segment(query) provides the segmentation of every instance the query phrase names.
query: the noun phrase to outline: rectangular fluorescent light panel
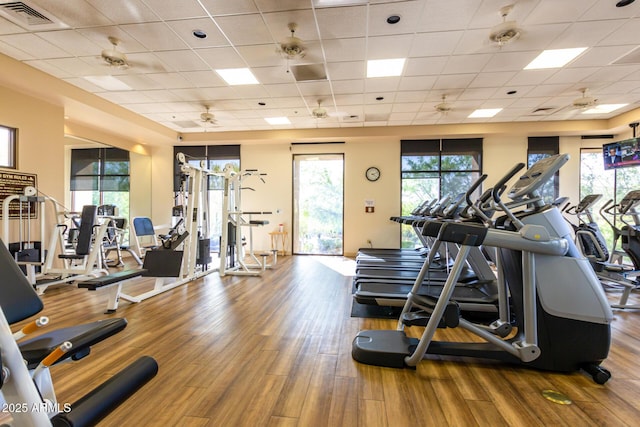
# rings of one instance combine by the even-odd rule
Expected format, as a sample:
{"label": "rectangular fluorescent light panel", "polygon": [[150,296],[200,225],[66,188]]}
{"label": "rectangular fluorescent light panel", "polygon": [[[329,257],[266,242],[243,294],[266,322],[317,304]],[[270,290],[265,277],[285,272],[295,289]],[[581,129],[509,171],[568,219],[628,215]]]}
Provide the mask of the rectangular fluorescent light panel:
{"label": "rectangular fluorescent light panel", "polygon": [[549,50],[545,50],[523,69],[526,69],[524,70],[554,68],[559,68],[564,66],[586,50],[586,47],[581,47],[579,48],[555,49]]}
{"label": "rectangular fluorescent light panel", "polygon": [[248,68],[235,68],[233,69],[220,69],[214,70],[230,85],[243,85],[260,84],[256,78]]}
{"label": "rectangular fluorescent light panel", "polygon": [[130,91],[134,89],[132,88],[120,80],[112,76],[87,76],[83,78],[88,81],[108,91]]}
{"label": "rectangular fluorescent light panel", "polygon": [[378,77],[385,77],[400,76],[402,73],[405,61],[405,58],[399,58],[395,59],[371,60],[367,61],[367,78]]}
{"label": "rectangular fluorescent light panel", "polygon": [[614,111],[620,108],[624,107],[629,104],[601,104],[603,105],[598,105],[582,112],[582,114],[600,114],[609,113]]}
{"label": "rectangular fluorescent light panel", "polygon": [[502,111],[502,108],[497,108],[493,109],[478,109],[471,113],[468,117],[469,118],[488,118],[493,117],[501,111]]}
{"label": "rectangular fluorescent light panel", "polygon": [[284,125],[291,124],[290,120],[286,117],[272,117],[264,119],[271,125]]}

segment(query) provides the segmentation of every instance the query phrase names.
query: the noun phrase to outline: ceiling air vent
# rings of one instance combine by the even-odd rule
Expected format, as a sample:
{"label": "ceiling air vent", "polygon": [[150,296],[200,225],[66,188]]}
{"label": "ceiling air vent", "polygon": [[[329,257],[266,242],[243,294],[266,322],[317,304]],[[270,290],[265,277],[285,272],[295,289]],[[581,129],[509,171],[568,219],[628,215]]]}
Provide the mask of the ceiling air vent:
{"label": "ceiling air vent", "polygon": [[175,125],[180,127],[184,129],[201,127],[200,126],[200,125],[194,121],[190,120],[187,120],[183,121],[173,121],[172,123]]}
{"label": "ceiling air vent", "polygon": [[0,15],[12,22],[28,30],[43,30],[65,28],[68,27],[48,12],[34,5],[31,5],[25,2],[2,2],[0,5]]}

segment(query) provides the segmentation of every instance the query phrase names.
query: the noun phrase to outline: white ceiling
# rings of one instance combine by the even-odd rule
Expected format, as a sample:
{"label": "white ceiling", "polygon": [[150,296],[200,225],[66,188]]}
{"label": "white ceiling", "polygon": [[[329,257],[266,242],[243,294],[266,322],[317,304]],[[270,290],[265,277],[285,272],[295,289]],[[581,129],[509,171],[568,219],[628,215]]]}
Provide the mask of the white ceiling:
{"label": "white ceiling", "polygon": [[[26,0],[28,4],[59,24],[50,29],[14,23],[0,16],[0,52],[179,132],[225,131],[335,127],[386,126],[608,118],[640,106],[640,1],[625,7],[615,8],[616,0],[368,0],[331,0],[342,5],[326,7],[328,0]],[[562,69],[523,70],[543,49],[589,47],[583,54]],[[516,4],[507,19],[516,21],[523,33],[518,40],[501,47],[491,44],[488,37],[491,28],[503,21],[498,10],[509,3]],[[570,106],[583,87],[601,104],[628,103],[627,107],[609,114],[585,115]],[[366,78],[366,60],[407,57],[402,77]],[[287,26],[291,21],[297,24],[296,36],[305,41],[307,56],[288,62],[278,50],[279,43],[290,35]],[[249,67],[259,81],[259,85],[228,86],[213,69]],[[119,50],[125,53],[132,66],[125,70],[108,66],[100,59],[101,50],[111,48],[107,36],[120,38]],[[326,71],[326,80],[298,81],[289,68],[310,63]],[[129,91],[107,91],[89,82],[85,77],[112,75],[134,89]],[[492,119],[468,119],[469,113],[478,108],[504,108]],[[263,118],[286,115],[293,124],[271,126]],[[218,123],[214,126],[199,121],[208,104]],[[452,109],[446,116],[434,110],[444,94]],[[319,100],[330,116],[318,120],[311,115]],[[400,22],[392,26],[385,21],[389,15],[401,16]],[[202,40],[191,35],[194,29],[204,30],[208,36]],[[549,110],[533,113],[541,107]]]}

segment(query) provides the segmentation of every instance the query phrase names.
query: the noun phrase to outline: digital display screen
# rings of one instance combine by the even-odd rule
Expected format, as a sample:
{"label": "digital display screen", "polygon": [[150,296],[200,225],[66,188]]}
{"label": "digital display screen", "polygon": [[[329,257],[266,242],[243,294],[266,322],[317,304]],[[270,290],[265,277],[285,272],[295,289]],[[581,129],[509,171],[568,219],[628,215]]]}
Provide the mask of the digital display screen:
{"label": "digital display screen", "polygon": [[632,138],[626,140],[605,144],[603,146],[603,157],[605,170],[617,168],[637,166],[640,165],[640,138]]}

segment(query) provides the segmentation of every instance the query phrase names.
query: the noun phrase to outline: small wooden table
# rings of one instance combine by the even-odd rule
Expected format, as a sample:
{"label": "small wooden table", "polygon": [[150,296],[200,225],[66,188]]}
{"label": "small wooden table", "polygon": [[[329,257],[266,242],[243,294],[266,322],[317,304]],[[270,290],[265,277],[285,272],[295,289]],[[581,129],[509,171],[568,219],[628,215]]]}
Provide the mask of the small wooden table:
{"label": "small wooden table", "polygon": [[[277,250],[278,255],[286,255],[286,243],[288,234],[287,231],[276,231],[268,233],[271,239],[271,250]],[[279,244],[281,245],[281,249],[278,249]]]}

